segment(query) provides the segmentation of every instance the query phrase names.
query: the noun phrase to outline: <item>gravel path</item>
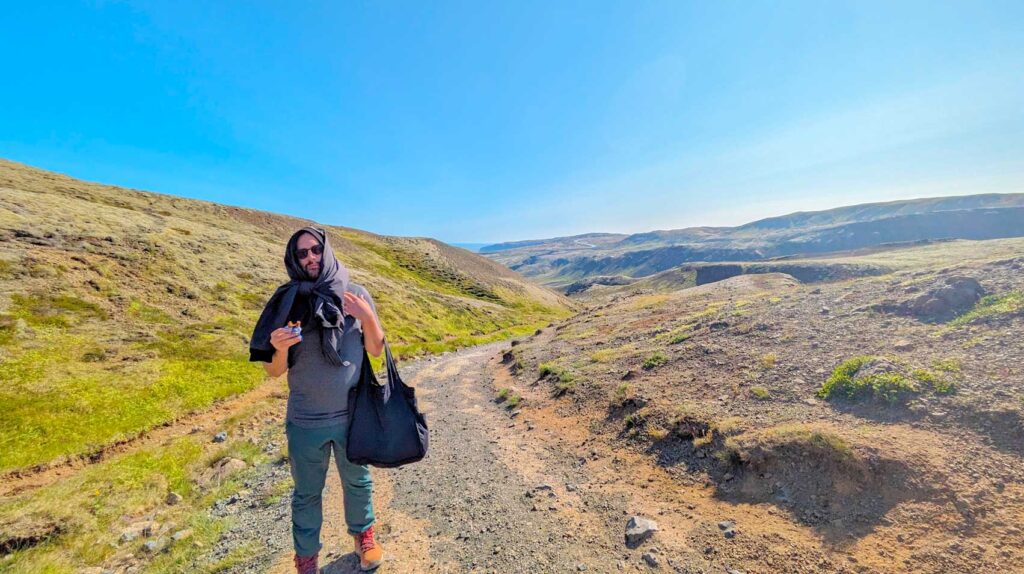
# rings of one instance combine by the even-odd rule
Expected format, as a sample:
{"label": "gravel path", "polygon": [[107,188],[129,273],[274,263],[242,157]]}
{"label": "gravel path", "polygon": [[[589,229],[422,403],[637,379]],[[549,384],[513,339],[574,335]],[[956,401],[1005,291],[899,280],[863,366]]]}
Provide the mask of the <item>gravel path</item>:
{"label": "gravel path", "polygon": [[[640,556],[623,545],[626,511],[624,499],[584,493],[579,484],[586,482],[585,465],[573,448],[535,430],[529,421],[514,417],[493,401],[494,392],[487,362],[508,344],[495,343],[401,365],[402,378],[415,387],[431,430],[431,451],[423,462],[394,470],[374,470],[378,531],[388,557],[380,572],[615,572],[641,568]],[[287,464],[261,466],[239,499],[219,501],[212,512],[233,517],[236,524],[212,552],[221,558],[240,548],[258,549],[256,557],[234,566],[227,572],[291,572],[289,496],[281,486],[289,481]],[[338,574],[358,571],[341,516],[341,488],[336,474],[328,479],[321,564],[323,573]],[[267,504],[274,491],[286,493]]]}

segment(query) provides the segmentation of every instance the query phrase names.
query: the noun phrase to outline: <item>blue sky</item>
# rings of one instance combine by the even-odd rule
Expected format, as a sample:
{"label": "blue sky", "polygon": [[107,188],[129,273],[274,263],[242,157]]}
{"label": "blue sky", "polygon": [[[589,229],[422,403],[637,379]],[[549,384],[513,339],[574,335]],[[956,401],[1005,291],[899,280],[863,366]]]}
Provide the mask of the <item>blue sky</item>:
{"label": "blue sky", "polygon": [[593,232],[633,232],[701,225],[733,225],[772,215],[872,201],[939,195],[1024,191],[1024,2],[861,2],[383,2],[27,3],[5,7],[0,29],[4,81],[0,87],[0,156],[90,180],[274,211],[387,234],[429,236],[452,242],[492,242]]}

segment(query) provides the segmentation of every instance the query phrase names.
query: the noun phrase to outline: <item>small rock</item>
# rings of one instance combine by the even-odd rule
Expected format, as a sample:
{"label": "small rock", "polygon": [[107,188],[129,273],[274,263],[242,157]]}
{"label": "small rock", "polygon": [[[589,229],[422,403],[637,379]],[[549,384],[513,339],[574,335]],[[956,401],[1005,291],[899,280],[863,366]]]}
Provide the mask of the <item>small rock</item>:
{"label": "small rock", "polygon": [[222,431],[213,436],[213,442],[217,443],[221,443],[226,441],[227,439],[227,433],[224,431]]}
{"label": "small rock", "polygon": [[734,528],[735,528],[735,522],[733,521],[722,521],[718,523],[718,527],[722,530],[728,530]]}
{"label": "small rock", "polygon": [[657,557],[651,553],[647,552],[642,555],[642,559],[647,565],[653,568],[657,568],[659,564]]}
{"label": "small rock", "polygon": [[179,494],[174,492],[170,492],[166,498],[166,503],[169,505],[176,505],[182,501],[183,497]]}
{"label": "small rock", "polygon": [[176,542],[191,537],[193,533],[193,529],[185,529],[174,533],[171,537],[172,540]]}
{"label": "small rock", "polygon": [[915,346],[912,342],[906,339],[901,339],[894,342],[893,345],[894,350],[899,351],[906,351],[910,350]]}
{"label": "small rock", "polygon": [[638,516],[633,516],[628,521],[626,527],[625,538],[627,546],[631,548],[635,548],[653,535],[653,533],[659,530],[657,523],[649,519]]}
{"label": "small rock", "polygon": [[158,539],[148,541],[142,545],[142,550],[148,553],[153,554],[160,552],[167,544],[167,538],[160,538]]}

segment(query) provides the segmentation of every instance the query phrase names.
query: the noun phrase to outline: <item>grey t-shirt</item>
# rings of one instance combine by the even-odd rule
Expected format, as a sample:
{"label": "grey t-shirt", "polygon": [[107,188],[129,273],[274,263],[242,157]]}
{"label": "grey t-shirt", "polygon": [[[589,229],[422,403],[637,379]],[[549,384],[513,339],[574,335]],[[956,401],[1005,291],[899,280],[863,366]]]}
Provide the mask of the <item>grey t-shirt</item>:
{"label": "grey t-shirt", "polygon": [[[361,372],[364,350],[361,323],[350,315],[345,315],[344,331],[338,342],[338,353],[343,362],[340,366],[331,365],[321,353],[320,339],[321,331],[318,327],[304,325],[302,332],[303,341],[294,346],[294,363],[287,373],[289,391],[286,419],[299,427],[315,428],[347,423],[348,408],[347,403],[349,391],[358,382]],[[375,303],[367,290],[359,284],[350,283],[347,291],[364,296],[376,313]]]}

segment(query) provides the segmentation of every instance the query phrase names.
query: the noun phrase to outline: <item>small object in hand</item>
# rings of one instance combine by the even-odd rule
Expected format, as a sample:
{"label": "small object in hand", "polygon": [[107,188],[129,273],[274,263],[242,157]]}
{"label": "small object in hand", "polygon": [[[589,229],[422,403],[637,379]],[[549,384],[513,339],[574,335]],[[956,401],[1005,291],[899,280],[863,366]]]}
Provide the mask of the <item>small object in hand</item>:
{"label": "small object in hand", "polygon": [[301,328],[301,321],[297,321],[295,322],[289,321],[287,326],[294,334],[298,335],[300,343],[302,341]]}

